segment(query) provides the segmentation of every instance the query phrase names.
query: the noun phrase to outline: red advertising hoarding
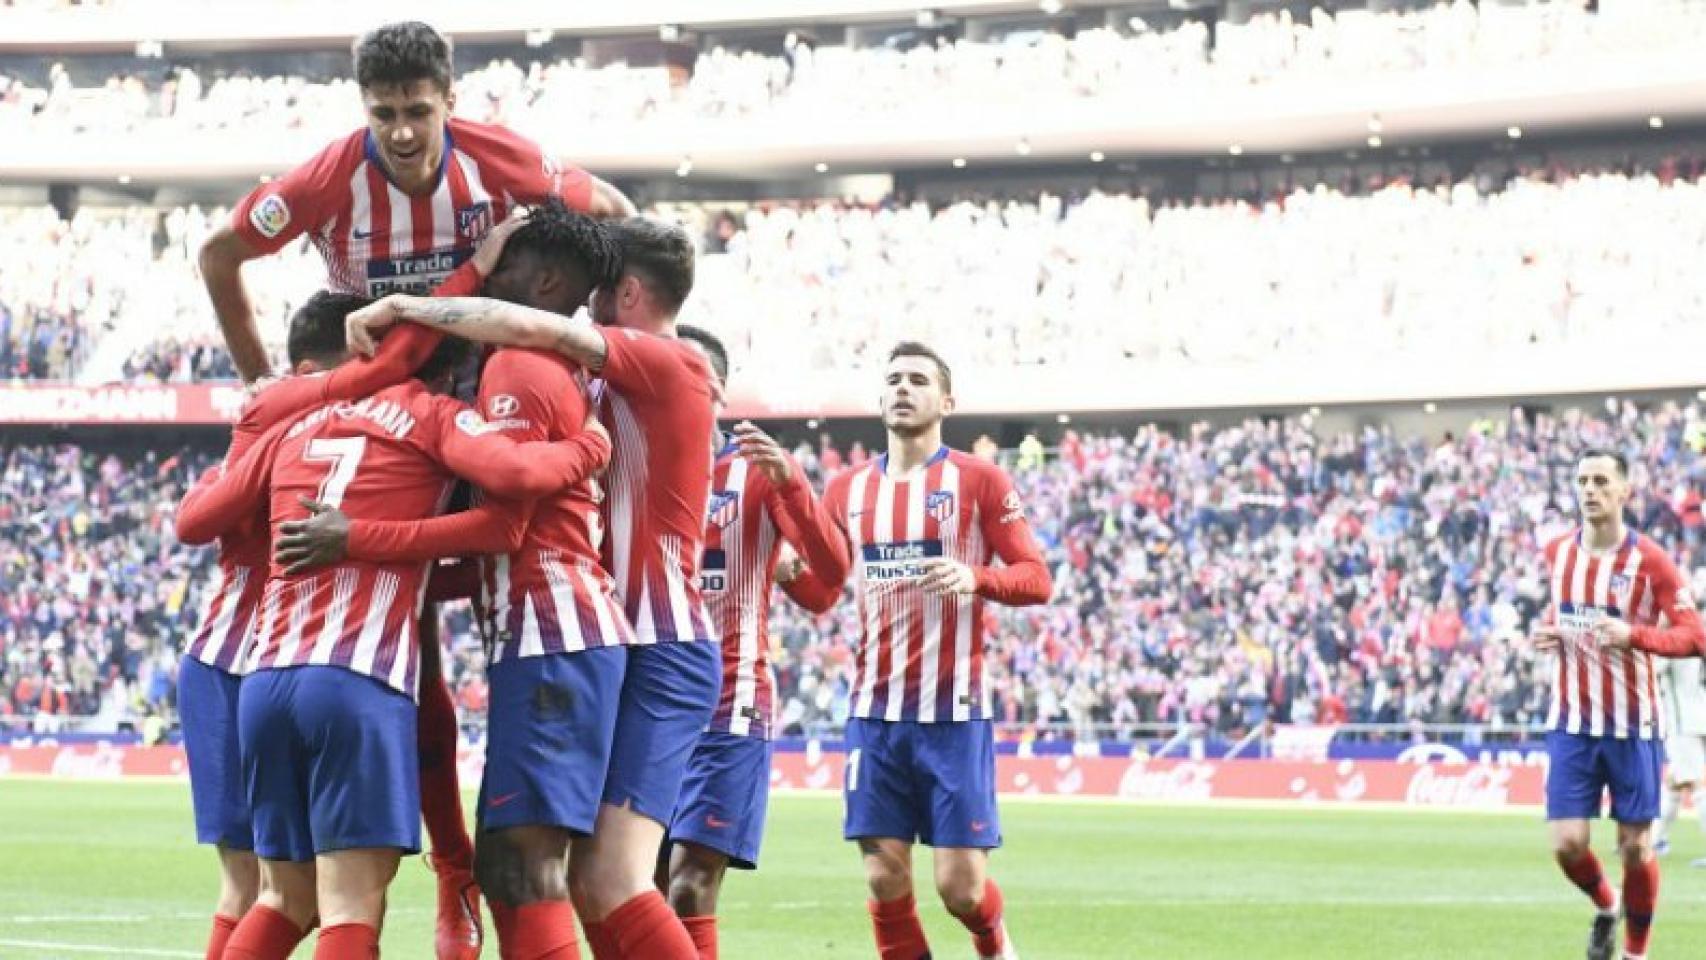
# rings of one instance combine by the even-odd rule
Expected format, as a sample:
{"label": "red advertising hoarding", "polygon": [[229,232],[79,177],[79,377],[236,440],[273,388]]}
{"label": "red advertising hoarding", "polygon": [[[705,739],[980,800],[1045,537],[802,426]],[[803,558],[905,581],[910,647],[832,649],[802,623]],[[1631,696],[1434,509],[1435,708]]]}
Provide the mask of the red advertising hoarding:
{"label": "red advertising hoarding", "polygon": [[[1003,796],[1081,796],[1188,803],[1234,800],[1291,801],[1350,806],[1371,803],[1471,810],[1535,807],[1543,803],[1545,771],[1540,766],[1376,760],[1300,761],[1240,759],[1231,761],[1060,756],[1038,757],[1002,755],[997,758],[997,784]],[[69,778],[108,779],[137,776],[184,776],[186,768],[181,747],[128,747],[105,745],[47,746],[0,747],[0,775],[49,775]],[[777,752],[770,777],[776,790],[840,788],[844,754],[812,748],[798,752]],[[478,783],[484,758],[480,751],[464,749],[461,759],[463,783]]]}

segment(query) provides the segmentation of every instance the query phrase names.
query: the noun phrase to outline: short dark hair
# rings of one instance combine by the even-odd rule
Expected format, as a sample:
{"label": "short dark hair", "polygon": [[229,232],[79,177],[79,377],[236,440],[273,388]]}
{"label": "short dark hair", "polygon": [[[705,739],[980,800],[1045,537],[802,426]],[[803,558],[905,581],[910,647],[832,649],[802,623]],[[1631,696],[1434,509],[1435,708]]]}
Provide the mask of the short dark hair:
{"label": "short dark hair", "polygon": [[472,350],[471,342],[454,336],[445,336],[413,376],[420,380],[429,383],[448,373],[459,371],[469,360]]}
{"label": "short dark hair", "polygon": [[372,300],[364,296],[320,290],[316,292],[293,313],[287,337],[287,357],[292,367],[304,360],[311,360],[329,368],[341,362],[346,353],[345,319],[350,313],[372,304]]}
{"label": "short dark hair", "polygon": [[442,91],[448,93],[452,83],[452,50],[450,41],[429,25],[419,21],[405,21],[381,26],[360,37],[353,46],[355,75],[359,86],[363,91],[378,86],[405,86],[417,80],[430,80]]}
{"label": "short dark hair", "polygon": [[664,308],[673,313],[679,310],[692,290],[695,271],[695,248],[687,233],[678,226],[646,217],[633,217],[605,225],[621,248],[624,271],[636,275]]}
{"label": "short dark hair", "polygon": [[1578,459],[1578,463],[1584,460],[1603,457],[1612,461],[1616,467],[1620,476],[1627,478],[1629,474],[1629,465],[1627,457],[1622,452],[1606,447],[1591,447],[1581,453]]}
{"label": "short dark hair", "polygon": [[888,358],[890,362],[902,357],[921,357],[932,361],[938,369],[944,394],[952,394],[952,375],[949,367],[939,354],[928,346],[918,341],[905,340],[898,343],[891,349]]}
{"label": "short dark hair", "polygon": [[719,380],[726,382],[729,374],[729,361],[726,348],[719,338],[705,329],[689,324],[679,324],[676,329],[679,338],[697,343],[703,348],[709,357],[713,371]]}
{"label": "short dark hair", "polygon": [[558,196],[549,196],[541,203],[530,208],[526,222],[506,241],[500,264],[518,250],[532,252],[548,262],[566,259],[576,260],[584,264],[594,288],[613,286],[621,276],[623,260],[621,246],[599,222],[572,210]]}

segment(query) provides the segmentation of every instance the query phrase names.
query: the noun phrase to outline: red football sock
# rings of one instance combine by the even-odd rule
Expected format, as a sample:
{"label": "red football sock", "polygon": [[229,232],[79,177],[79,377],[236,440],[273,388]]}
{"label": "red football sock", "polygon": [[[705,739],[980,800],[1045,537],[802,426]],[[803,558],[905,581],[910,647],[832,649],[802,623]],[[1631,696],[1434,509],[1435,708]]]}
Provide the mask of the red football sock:
{"label": "red football sock", "polygon": [[718,960],[718,941],[716,916],[682,917],[681,921],[698,952],[699,960]]}
{"label": "red football sock", "polygon": [[239,923],[238,919],[217,913],[213,918],[213,922],[205,952],[205,960],[222,960],[227,944]]}
{"label": "red football sock", "polygon": [[970,912],[955,916],[972,934],[977,955],[981,957],[999,956],[1004,948],[1001,924],[1004,905],[1000,889],[991,877],[986,880],[982,897]]}
{"label": "red football sock", "polygon": [[585,938],[595,960],[618,960],[619,956],[616,945],[612,938],[606,923],[583,920],[582,927]]}
{"label": "red football sock", "polygon": [[609,933],[616,957],[626,960],[696,960],[697,953],[692,940],[678,918],[657,890],[649,890],[626,901],[608,916],[603,924]]}
{"label": "red football sock", "polygon": [[868,906],[872,919],[879,956],[882,960],[929,960],[930,952],[916,909],[914,897],[909,894],[902,898],[890,901],[869,901]]}
{"label": "red football sock", "polygon": [[516,908],[492,899],[487,899],[487,905],[491,913],[498,944],[500,960],[514,960],[513,947],[515,936]]}
{"label": "red football sock", "polygon": [[1637,956],[1646,956],[1661,878],[1657,861],[1648,860],[1632,870],[1626,866],[1623,879],[1625,927],[1625,953]]}
{"label": "red football sock", "polygon": [[1560,856],[1559,863],[1565,874],[1574,884],[1591,898],[1595,906],[1602,911],[1610,911],[1616,904],[1615,894],[1605,876],[1598,858],[1590,849],[1573,861],[1566,861]]}
{"label": "red football sock", "polygon": [[322,929],[317,939],[313,960],[372,960],[379,957],[379,933],[375,927],[358,923],[344,923]]}
{"label": "red football sock", "polygon": [[513,949],[505,951],[503,955],[517,960],[580,960],[574,910],[570,902],[561,899],[536,902],[513,908]]}
{"label": "red football sock", "polygon": [[457,764],[458,727],[451,694],[441,676],[423,669],[420,686],[420,700],[417,718],[417,745],[421,810],[435,862],[463,871],[472,870],[473,848],[464,820]]}
{"label": "red football sock", "polygon": [[279,911],[258,904],[251,907],[230,935],[223,956],[227,960],[286,960],[307,933]]}

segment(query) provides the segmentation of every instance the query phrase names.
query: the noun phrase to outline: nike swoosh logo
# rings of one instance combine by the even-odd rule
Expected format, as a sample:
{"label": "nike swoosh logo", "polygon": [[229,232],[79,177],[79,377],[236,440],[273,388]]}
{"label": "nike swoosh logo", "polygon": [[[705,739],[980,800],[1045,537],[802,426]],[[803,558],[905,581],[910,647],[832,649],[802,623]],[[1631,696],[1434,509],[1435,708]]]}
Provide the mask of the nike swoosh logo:
{"label": "nike swoosh logo", "polygon": [[722,829],[729,826],[731,822],[724,820],[719,820],[714,814],[707,814],[705,818],[706,825],[713,829]]}
{"label": "nike swoosh logo", "polygon": [[987,826],[986,822],[973,820],[970,825],[973,832],[982,832]]}
{"label": "nike swoosh logo", "polygon": [[488,805],[489,808],[495,808],[500,807],[510,802],[520,796],[520,792],[514,792],[507,794],[492,798]]}
{"label": "nike swoosh logo", "polygon": [[359,240],[363,240],[370,239],[373,235],[373,231],[368,231],[352,230],[351,235],[352,239]]}

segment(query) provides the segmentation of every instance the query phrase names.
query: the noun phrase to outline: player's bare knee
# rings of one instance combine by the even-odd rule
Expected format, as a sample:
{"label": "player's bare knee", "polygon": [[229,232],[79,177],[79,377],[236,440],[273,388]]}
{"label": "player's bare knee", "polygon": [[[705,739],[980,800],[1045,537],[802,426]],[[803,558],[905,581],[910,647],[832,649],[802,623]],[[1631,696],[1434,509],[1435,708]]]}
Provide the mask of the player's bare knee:
{"label": "player's bare knee", "polygon": [[485,895],[496,902],[514,905],[516,901],[518,879],[515,875],[517,867],[512,847],[501,834],[482,830],[476,837],[474,865],[475,877]]}
{"label": "player's bare knee", "polygon": [[970,914],[975,911],[981,899],[983,891],[982,877],[975,871],[967,868],[939,872],[936,880],[937,892],[946,910],[957,916]]}
{"label": "player's bare knee", "polygon": [[910,859],[905,849],[873,840],[860,840],[860,849],[863,854],[868,886],[875,899],[882,901],[894,900],[911,893],[913,889]]}
{"label": "player's bare knee", "polygon": [[240,917],[256,902],[259,893],[260,883],[258,860],[252,852],[220,847],[221,869],[221,888],[217,912],[227,916]]}
{"label": "player's bare knee", "polygon": [[667,892],[671,907],[681,916],[706,916],[715,914],[718,895],[724,872],[724,864],[720,857],[705,851],[697,851],[682,857],[672,864]]}

